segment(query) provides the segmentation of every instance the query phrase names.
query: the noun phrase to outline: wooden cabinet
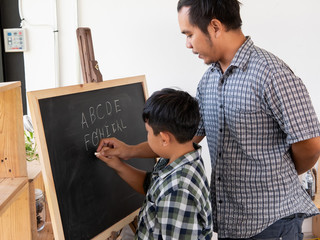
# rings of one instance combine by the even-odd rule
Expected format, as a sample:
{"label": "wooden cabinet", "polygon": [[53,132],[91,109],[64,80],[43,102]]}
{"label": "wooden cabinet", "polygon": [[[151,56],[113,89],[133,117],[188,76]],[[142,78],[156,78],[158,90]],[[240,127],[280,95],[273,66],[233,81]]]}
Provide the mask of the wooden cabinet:
{"label": "wooden cabinet", "polygon": [[0,83],[0,239],[11,240],[23,239],[26,240],[31,240],[31,222],[29,204],[30,200],[29,189],[29,185],[27,177],[26,158],[26,154],[24,141],[23,116],[21,96],[21,86],[20,82],[11,82],[7,83]]}

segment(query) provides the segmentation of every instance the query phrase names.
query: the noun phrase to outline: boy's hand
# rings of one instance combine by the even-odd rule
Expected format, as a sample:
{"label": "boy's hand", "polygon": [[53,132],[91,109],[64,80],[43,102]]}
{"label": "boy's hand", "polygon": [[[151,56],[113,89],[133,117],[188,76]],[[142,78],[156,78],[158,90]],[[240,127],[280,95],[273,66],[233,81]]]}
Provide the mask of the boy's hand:
{"label": "boy's hand", "polygon": [[103,146],[102,151],[98,152],[95,153],[96,157],[103,161],[104,162],[110,167],[116,170],[120,170],[119,169],[123,163],[122,162],[118,157],[114,156],[105,156],[102,154],[100,153],[102,152],[107,149],[104,149],[109,147],[104,147]]}
{"label": "boy's hand", "polygon": [[101,139],[97,149],[97,153],[98,151],[102,156],[110,158],[111,157],[116,157],[125,160],[127,160],[131,158],[130,154],[131,150],[131,146],[130,146],[119,140],[115,138],[103,138],[105,139]]}

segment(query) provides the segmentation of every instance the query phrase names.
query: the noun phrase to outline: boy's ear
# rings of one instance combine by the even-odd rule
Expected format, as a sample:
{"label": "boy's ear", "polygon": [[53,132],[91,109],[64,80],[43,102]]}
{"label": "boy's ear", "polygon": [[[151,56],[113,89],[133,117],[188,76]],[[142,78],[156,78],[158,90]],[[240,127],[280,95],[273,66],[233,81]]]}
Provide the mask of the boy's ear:
{"label": "boy's ear", "polygon": [[171,135],[167,132],[162,132],[158,133],[160,134],[162,145],[163,146],[165,147],[166,145],[167,147],[170,142],[171,140]]}

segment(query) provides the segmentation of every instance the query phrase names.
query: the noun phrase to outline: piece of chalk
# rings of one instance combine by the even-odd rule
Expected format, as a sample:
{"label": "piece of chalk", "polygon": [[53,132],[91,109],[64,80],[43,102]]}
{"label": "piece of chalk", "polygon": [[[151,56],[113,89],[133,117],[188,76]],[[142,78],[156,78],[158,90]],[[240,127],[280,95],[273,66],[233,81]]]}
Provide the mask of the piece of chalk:
{"label": "piece of chalk", "polygon": [[93,153],[97,156],[98,154],[99,156],[99,152],[98,152]]}

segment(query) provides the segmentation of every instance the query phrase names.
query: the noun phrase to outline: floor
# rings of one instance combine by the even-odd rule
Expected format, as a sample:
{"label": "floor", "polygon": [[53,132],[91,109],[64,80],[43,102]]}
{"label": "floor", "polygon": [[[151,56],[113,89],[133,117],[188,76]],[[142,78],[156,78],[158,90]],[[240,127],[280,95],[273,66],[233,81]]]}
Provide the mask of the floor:
{"label": "floor", "polygon": [[[122,238],[120,239],[125,240],[131,240],[135,237],[134,236],[130,228],[128,227],[124,227],[122,231],[123,231],[122,234]],[[320,238],[313,238],[315,237],[311,234],[313,233],[304,233],[304,239],[307,240],[320,240]],[[217,235],[214,233],[212,240],[217,240]]]}
{"label": "floor", "polygon": [[312,233],[304,233],[304,240],[320,240],[320,238],[315,238]]}

